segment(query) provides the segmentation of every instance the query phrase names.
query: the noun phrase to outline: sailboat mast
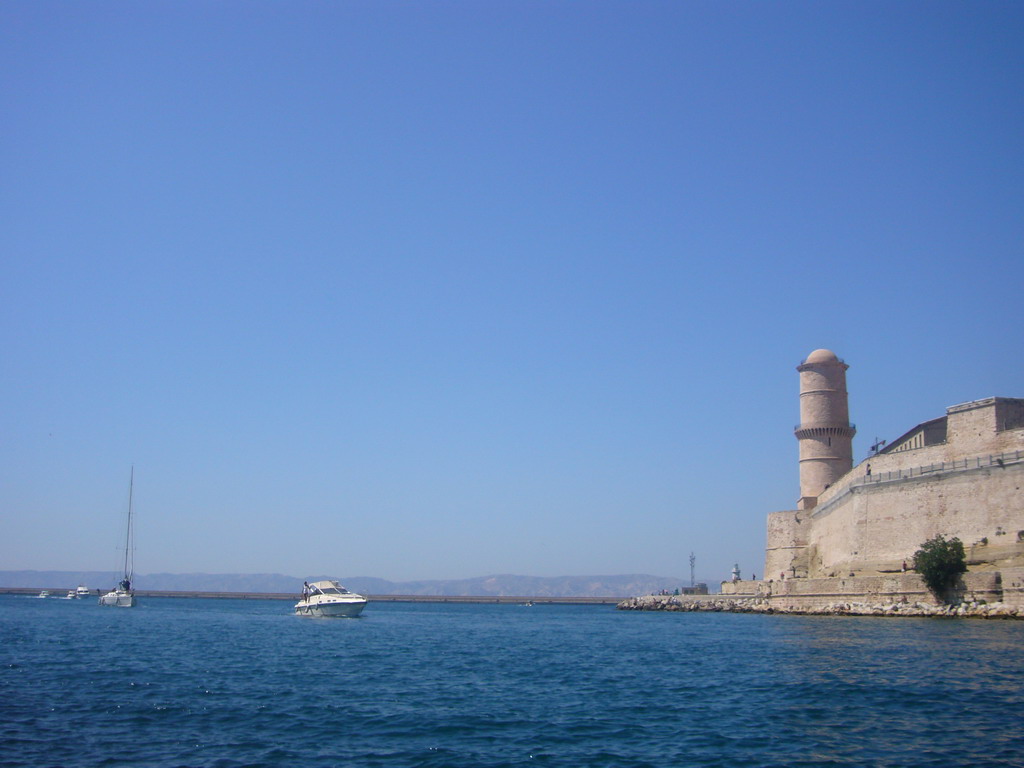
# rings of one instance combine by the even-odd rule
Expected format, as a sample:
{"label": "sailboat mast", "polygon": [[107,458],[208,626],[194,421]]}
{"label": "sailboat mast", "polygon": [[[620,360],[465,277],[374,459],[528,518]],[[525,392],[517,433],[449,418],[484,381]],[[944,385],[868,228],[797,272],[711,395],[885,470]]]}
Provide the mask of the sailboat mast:
{"label": "sailboat mast", "polygon": [[132,579],[133,561],[132,557],[132,567],[130,571],[129,566],[132,538],[132,515],[134,468],[133,465],[131,469],[129,494],[128,515],[128,520],[126,534],[125,557],[124,569],[125,579]]}

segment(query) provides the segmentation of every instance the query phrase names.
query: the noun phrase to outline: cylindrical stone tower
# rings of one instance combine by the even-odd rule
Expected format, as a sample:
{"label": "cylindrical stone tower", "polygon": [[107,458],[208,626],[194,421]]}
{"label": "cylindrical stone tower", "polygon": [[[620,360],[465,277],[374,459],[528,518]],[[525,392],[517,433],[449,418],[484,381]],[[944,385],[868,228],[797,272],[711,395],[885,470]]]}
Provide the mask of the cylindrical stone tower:
{"label": "cylindrical stone tower", "polygon": [[849,420],[848,396],[846,388],[846,371],[849,367],[830,350],[819,349],[812,352],[797,369],[800,373],[800,423],[794,431],[799,442],[800,496],[797,507],[802,510],[816,507],[818,495],[853,467],[852,440],[856,430]]}

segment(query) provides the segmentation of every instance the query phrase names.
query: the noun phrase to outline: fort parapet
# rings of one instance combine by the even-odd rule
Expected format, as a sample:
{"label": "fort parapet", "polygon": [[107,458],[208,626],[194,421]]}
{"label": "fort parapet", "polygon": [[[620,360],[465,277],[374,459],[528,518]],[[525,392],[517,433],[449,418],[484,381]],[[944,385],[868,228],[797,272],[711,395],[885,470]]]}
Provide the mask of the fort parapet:
{"label": "fort parapet", "polygon": [[940,534],[961,539],[966,551],[968,568],[957,597],[1020,606],[1024,569],[1024,399],[992,397],[951,406],[943,416],[915,426],[855,466],[847,460],[852,429],[846,409],[846,364],[828,350],[816,350],[799,366],[801,422],[794,431],[800,443],[800,495],[797,508],[768,514],[764,582],[722,582],[722,594],[768,600],[773,606],[798,610],[859,598],[872,601],[931,599],[919,577],[908,572],[915,552],[927,540]]}

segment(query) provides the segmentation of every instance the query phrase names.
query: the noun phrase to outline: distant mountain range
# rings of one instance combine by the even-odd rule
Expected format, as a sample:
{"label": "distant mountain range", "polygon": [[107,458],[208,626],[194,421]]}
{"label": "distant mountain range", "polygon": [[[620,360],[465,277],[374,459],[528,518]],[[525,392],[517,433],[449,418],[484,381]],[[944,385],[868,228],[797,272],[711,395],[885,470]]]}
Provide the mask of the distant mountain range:
{"label": "distant mountain range", "polygon": [[[641,574],[635,575],[538,577],[515,575],[497,575],[455,580],[434,580],[394,582],[374,577],[343,577],[320,575],[308,580],[334,578],[353,591],[370,595],[449,596],[626,597],[673,590],[685,584],[678,579]],[[140,590],[196,592],[226,592],[284,594],[300,592],[303,579],[280,574],[179,574],[159,573],[155,574],[136,574],[133,585]],[[116,584],[116,577],[108,572],[43,571],[0,571],[0,588],[26,588],[69,589],[81,584],[93,589],[110,589]]]}

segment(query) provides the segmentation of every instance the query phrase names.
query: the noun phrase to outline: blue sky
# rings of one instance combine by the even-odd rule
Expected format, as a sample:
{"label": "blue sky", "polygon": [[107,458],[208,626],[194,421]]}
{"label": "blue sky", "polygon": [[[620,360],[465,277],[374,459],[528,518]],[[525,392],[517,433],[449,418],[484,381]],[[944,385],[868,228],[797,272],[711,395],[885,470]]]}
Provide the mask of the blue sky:
{"label": "blue sky", "polygon": [[356,2],[58,3],[44,1],[0,4],[0,401],[0,569],[116,569],[130,467],[136,467],[137,570],[365,575],[401,580],[517,573],[537,576],[642,573],[688,578],[692,550],[700,579],[726,579],[733,564],[761,574],[766,513],[794,506],[797,495],[798,362],[816,347],[830,347],[847,360],[856,456],[960,402],[993,395],[1024,397],[1020,304],[1024,273],[1024,6],[1018,3]]}

